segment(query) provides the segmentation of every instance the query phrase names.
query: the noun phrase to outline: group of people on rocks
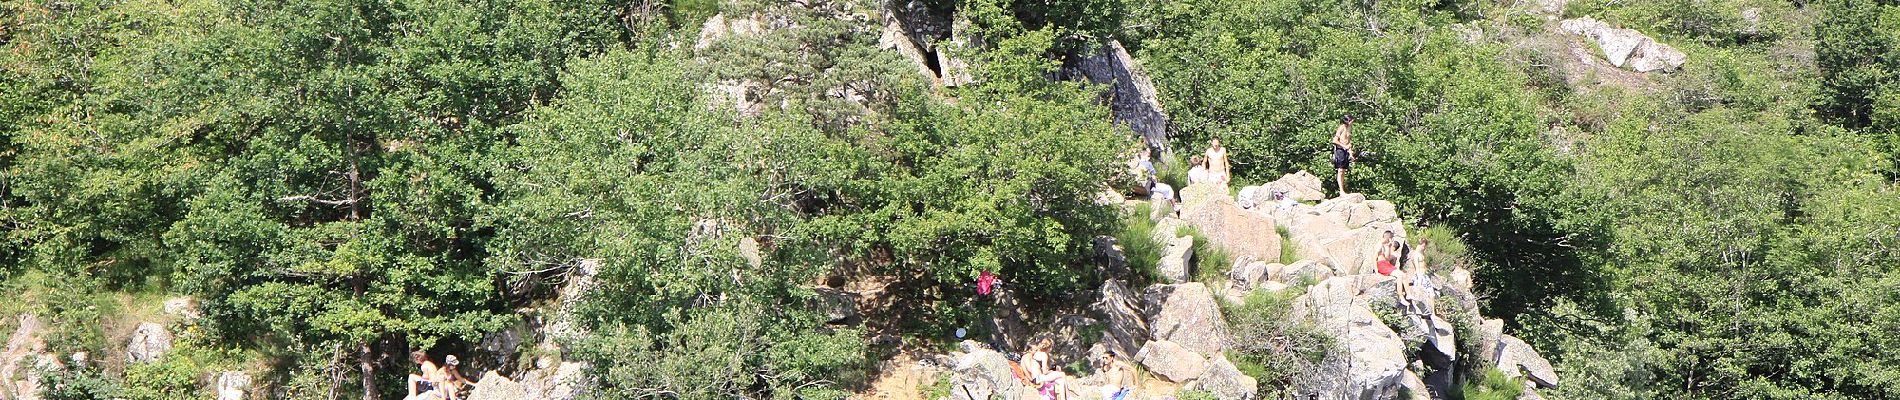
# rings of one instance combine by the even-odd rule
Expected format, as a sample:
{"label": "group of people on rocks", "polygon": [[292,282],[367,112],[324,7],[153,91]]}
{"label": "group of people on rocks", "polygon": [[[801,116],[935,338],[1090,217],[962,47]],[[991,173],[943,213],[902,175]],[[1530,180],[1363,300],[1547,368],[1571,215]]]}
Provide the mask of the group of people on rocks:
{"label": "group of people on rocks", "polygon": [[[1210,138],[1208,147],[1203,153],[1194,155],[1189,158],[1190,169],[1187,174],[1187,184],[1209,184],[1226,185],[1232,181],[1232,168],[1228,152],[1219,138]],[[1136,191],[1172,205],[1182,200],[1177,189],[1158,179],[1159,171],[1153,161],[1153,150],[1144,144],[1130,164],[1136,176]],[[1331,139],[1331,162],[1336,171],[1336,182],[1339,196],[1347,193],[1345,175],[1359,158],[1352,142],[1352,129],[1355,119],[1349,115],[1342,118]]]}
{"label": "group of people on rocks", "polygon": [[447,354],[443,364],[437,364],[431,359],[426,351],[419,350],[411,353],[411,361],[420,367],[419,373],[409,374],[407,378],[407,394],[404,400],[458,400],[462,390],[479,384],[463,376],[459,369],[460,362],[456,356]]}
{"label": "group of people on rocks", "polygon": [[[1016,373],[1018,377],[1028,386],[1035,389],[1040,398],[1047,400],[1066,400],[1070,398],[1069,376],[1053,363],[1051,354],[1054,344],[1053,340],[1045,337],[1034,342],[1020,357]],[[1124,400],[1136,389],[1135,370],[1133,366],[1121,360],[1117,351],[1109,350],[1093,364],[1097,371],[1102,377],[1101,398],[1105,400]]]}

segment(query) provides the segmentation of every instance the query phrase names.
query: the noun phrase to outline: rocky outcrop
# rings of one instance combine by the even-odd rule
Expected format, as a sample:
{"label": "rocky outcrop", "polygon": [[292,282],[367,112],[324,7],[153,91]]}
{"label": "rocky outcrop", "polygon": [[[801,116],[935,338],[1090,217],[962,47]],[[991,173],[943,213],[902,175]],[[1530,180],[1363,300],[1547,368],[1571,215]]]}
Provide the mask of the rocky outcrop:
{"label": "rocky outcrop", "polygon": [[955,357],[956,362],[952,369],[950,400],[981,400],[994,398],[1011,399],[1019,399],[1030,390],[1015,377],[1013,370],[1004,354],[995,351],[973,341],[965,341],[960,344],[961,354]]}
{"label": "rocky outcrop", "polygon": [[1100,300],[1094,305],[1095,309],[1105,323],[1102,339],[1102,344],[1126,357],[1139,351],[1149,339],[1149,328],[1141,312],[1140,305],[1133,292],[1120,281],[1110,280],[1105,282],[1100,290]]}
{"label": "rocky outcrop", "polygon": [[1342,345],[1349,365],[1343,376],[1328,377],[1322,389],[1339,394],[1343,399],[1388,399],[1396,396],[1406,363],[1405,342],[1368,308],[1370,296],[1361,296],[1365,288],[1373,288],[1392,279],[1376,275],[1362,276],[1331,278],[1309,287],[1308,292],[1295,300],[1292,316],[1296,318],[1310,319]]}
{"label": "rocky outcrop", "polygon": [[1191,236],[1180,236],[1167,240],[1163,254],[1156,264],[1156,270],[1164,280],[1170,283],[1180,283],[1188,281],[1190,274],[1192,251],[1194,242]]}
{"label": "rocky outcrop", "polygon": [[1150,286],[1144,294],[1145,315],[1150,327],[1150,337],[1154,340],[1164,340],[1176,343],[1187,349],[1203,354],[1215,354],[1223,349],[1228,329],[1218,305],[1208,288],[1198,281],[1183,284]]}
{"label": "rocky outcrop", "polygon": [[1635,30],[1615,27],[1590,17],[1563,20],[1560,25],[1562,32],[1591,39],[1602,51],[1602,56],[1613,65],[1638,72],[1671,71],[1678,69],[1686,62],[1686,54],[1666,44],[1661,43]]}
{"label": "rocky outcrop", "polygon": [[1302,170],[1291,174],[1284,175],[1277,180],[1261,186],[1269,199],[1277,194],[1283,198],[1289,198],[1299,201],[1320,201],[1325,199],[1325,192],[1321,178]]}
{"label": "rocky outcrop", "polygon": [[467,396],[467,400],[513,400],[524,399],[547,400],[570,400],[581,398],[583,394],[583,388],[592,386],[584,375],[585,363],[565,362],[554,368],[533,370],[525,374],[518,380],[505,377],[491,371],[483,376],[472,392]]}
{"label": "rocky outcrop", "polygon": [[1226,400],[1245,400],[1252,399],[1258,390],[1258,384],[1255,378],[1244,375],[1224,356],[1215,356],[1209,362],[1207,368],[1195,382],[1195,388],[1210,393],[1217,399]]}
{"label": "rocky outcrop", "polygon": [[138,325],[132,334],[125,351],[129,361],[136,363],[142,363],[156,361],[172,348],[173,337],[163,325],[157,323],[147,322]]}
{"label": "rocky outcrop", "polygon": [[1551,364],[1526,343],[1515,337],[1508,335],[1502,335],[1497,347],[1497,366],[1509,377],[1523,376],[1538,386],[1546,388],[1556,388],[1558,384],[1558,378]]}
{"label": "rocky outcrop", "polygon": [[1248,211],[1240,207],[1229,197],[1222,195],[1190,204],[1182,212],[1183,219],[1200,231],[1211,244],[1225,250],[1230,255],[1236,257],[1250,257],[1257,260],[1280,259],[1280,237],[1276,231],[1276,224],[1273,219],[1265,215]]}
{"label": "rocky outcrop", "polygon": [[1149,341],[1135,356],[1135,360],[1150,372],[1170,382],[1183,383],[1201,376],[1207,369],[1206,358],[1200,354],[1179,344],[1165,340]]}
{"label": "rocky outcrop", "polygon": [[1130,128],[1153,148],[1166,150],[1170,120],[1159,100],[1158,92],[1150,79],[1129,52],[1118,41],[1110,40],[1101,45],[1090,55],[1081,60],[1077,69],[1080,74],[1091,82],[1108,86],[1107,99],[1116,123]]}
{"label": "rocky outcrop", "polygon": [[41,381],[37,367],[57,365],[57,358],[46,352],[46,344],[40,336],[45,327],[36,314],[22,314],[16,317],[18,325],[9,337],[4,351],[0,351],[0,398],[9,398],[19,400],[39,400],[41,391]]}
{"label": "rocky outcrop", "polygon": [[1133,272],[1130,268],[1123,248],[1114,236],[1101,235],[1094,238],[1092,242],[1094,259],[1094,263],[1103,276],[1112,279],[1125,279],[1131,277]]}
{"label": "rocky outcrop", "polygon": [[252,388],[253,380],[249,373],[241,371],[226,371],[218,374],[214,380],[213,390],[216,400],[244,400]]}

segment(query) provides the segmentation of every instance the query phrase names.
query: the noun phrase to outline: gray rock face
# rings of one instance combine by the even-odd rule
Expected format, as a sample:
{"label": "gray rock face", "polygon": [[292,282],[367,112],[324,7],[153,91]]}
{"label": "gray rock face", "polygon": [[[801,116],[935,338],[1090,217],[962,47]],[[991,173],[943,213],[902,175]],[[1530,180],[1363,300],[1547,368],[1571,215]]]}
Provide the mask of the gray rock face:
{"label": "gray rock face", "polygon": [[1406,400],[1432,400],[1430,389],[1420,377],[1410,370],[1406,370],[1403,374],[1401,381],[1401,387],[1407,391],[1407,396],[1401,397]]}
{"label": "gray rock face", "polygon": [[1111,280],[1105,282],[1100,290],[1100,300],[1093,306],[1105,323],[1105,329],[1102,339],[1102,343],[1125,357],[1136,354],[1149,339],[1149,327],[1141,312],[1140,305],[1133,292],[1119,281]]}
{"label": "gray rock face", "polygon": [[1150,337],[1154,340],[1167,340],[1193,351],[1205,354],[1214,354],[1223,350],[1228,329],[1218,305],[1207,287],[1198,281],[1183,284],[1150,286],[1144,294],[1145,316],[1150,325]]}
{"label": "gray rock face", "polygon": [[825,316],[827,323],[850,323],[858,317],[857,306],[857,294],[827,287],[816,287],[811,289],[819,296],[815,299],[815,305]]}
{"label": "gray rock face", "polygon": [[1317,261],[1309,260],[1303,260],[1281,268],[1272,280],[1291,283],[1297,283],[1310,276],[1315,282],[1324,281],[1333,277],[1333,269]]}
{"label": "gray rock face", "polygon": [[1189,236],[1180,236],[1167,241],[1163,254],[1157,264],[1157,270],[1165,281],[1172,283],[1180,283],[1188,281],[1191,273],[1191,266],[1190,261],[1192,254],[1193,238]]}
{"label": "gray rock face", "polygon": [[195,320],[202,316],[198,306],[198,302],[192,297],[176,297],[166,300],[163,304],[162,309],[165,314],[176,316],[186,321]]}
{"label": "gray rock face", "polygon": [[1118,41],[1110,40],[1099,47],[1094,54],[1081,60],[1078,72],[1092,82],[1109,86],[1108,97],[1115,122],[1129,127],[1154,148],[1167,149],[1167,140],[1170,121],[1159,99],[1158,92],[1148,76],[1136,61]]}
{"label": "gray rock face", "polygon": [[126,349],[126,353],[130,361],[136,363],[142,363],[155,361],[172,348],[172,335],[166,330],[164,326],[156,323],[147,322],[139,324],[132,334]]}
{"label": "gray rock face", "polygon": [[16,329],[9,337],[3,352],[0,352],[0,397],[8,397],[18,400],[40,400],[40,378],[34,366],[56,362],[51,354],[46,354],[46,344],[40,336],[45,327],[36,314],[22,314],[17,317]]}
{"label": "gray rock face", "polygon": [[1519,339],[1510,335],[1502,335],[1498,345],[1498,366],[1508,377],[1524,376],[1541,387],[1548,388],[1556,388],[1558,384],[1558,378],[1551,364],[1526,343]]}
{"label": "gray rock face", "polygon": [[1224,194],[1190,204],[1182,213],[1183,218],[1207,237],[1209,243],[1224,250],[1233,257],[1250,257],[1257,260],[1280,259],[1280,237],[1275,229],[1276,223],[1270,217],[1243,209]]}
{"label": "gray rock face", "polygon": [[1284,268],[1278,264],[1272,264],[1262,261],[1248,261],[1237,265],[1229,271],[1228,276],[1230,283],[1235,290],[1242,291],[1250,291],[1262,283],[1270,281],[1273,274]]}
{"label": "gray rock face", "polygon": [[1136,361],[1150,372],[1170,382],[1183,383],[1201,376],[1206,371],[1208,366],[1205,357],[1176,343],[1164,340],[1154,340],[1148,342],[1135,356]]}
{"label": "gray rock face", "polygon": [[1284,175],[1277,180],[1262,186],[1262,190],[1268,195],[1275,193],[1282,193],[1285,197],[1300,201],[1319,201],[1325,199],[1325,192],[1320,178],[1306,171],[1302,170],[1291,174]]}
{"label": "gray rock face", "polygon": [[1617,67],[1625,68],[1638,72],[1667,71],[1679,69],[1686,60],[1686,54],[1670,46],[1661,43],[1635,30],[1613,27],[1608,24],[1589,17],[1562,20],[1560,27],[1563,32],[1592,39],[1602,50],[1604,58]]}
{"label": "gray rock face", "polygon": [[1104,235],[1095,237],[1092,241],[1095,265],[1102,272],[1111,279],[1125,279],[1131,276],[1132,272],[1128,266],[1124,251],[1115,237]]}
{"label": "gray rock face", "polygon": [[1256,379],[1243,374],[1223,355],[1217,355],[1210,360],[1207,368],[1196,381],[1195,386],[1199,389],[1213,394],[1215,398],[1223,400],[1245,400],[1252,399],[1259,389]]}
{"label": "gray rock face", "polygon": [[1295,300],[1292,315],[1296,318],[1310,318],[1324,331],[1335,338],[1344,348],[1349,367],[1342,376],[1331,376],[1329,381],[1320,385],[1329,392],[1338,393],[1341,399],[1388,399],[1396,397],[1406,362],[1404,341],[1366,306],[1369,296],[1361,296],[1363,289],[1391,279],[1376,275],[1368,276],[1333,277],[1311,286],[1305,294]]}
{"label": "gray rock face", "polygon": [[518,380],[511,379],[492,372],[485,374],[466,399],[471,400],[518,400],[522,399],[545,400],[572,400],[581,397],[583,387],[587,387],[589,383],[583,373],[588,364],[576,362],[566,362],[551,370],[534,370],[525,374]]}
{"label": "gray rock face", "polygon": [[1479,346],[1478,354],[1485,363],[1502,367],[1500,360],[1500,345],[1502,338],[1503,321],[1496,319],[1484,319],[1476,328],[1476,333]]}
{"label": "gray rock face", "polygon": [[994,398],[1013,399],[1020,399],[1029,390],[1015,376],[1007,358],[1001,353],[986,348],[971,341],[965,341],[963,347],[972,350],[959,357],[952,369],[950,400],[982,400]]}
{"label": "gray rock face", "polygon": [[252,388],[252,378],[248,373],[241,371],[226,371],[218,374],[215,380],[214,392],[217,400],[244,400],[247,394]]}

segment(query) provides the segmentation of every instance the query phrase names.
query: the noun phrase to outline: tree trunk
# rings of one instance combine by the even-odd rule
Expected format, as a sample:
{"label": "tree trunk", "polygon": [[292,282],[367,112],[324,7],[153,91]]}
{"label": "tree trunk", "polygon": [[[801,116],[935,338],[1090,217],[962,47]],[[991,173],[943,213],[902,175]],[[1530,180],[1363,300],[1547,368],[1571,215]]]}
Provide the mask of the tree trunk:
{"label": "tree trunk", "polygon": [[363,396],[363,400],[379,400],[379,395],[375,383],[375,366],[370,347],[367,341],[359,344],[358,362],[362,378]]}

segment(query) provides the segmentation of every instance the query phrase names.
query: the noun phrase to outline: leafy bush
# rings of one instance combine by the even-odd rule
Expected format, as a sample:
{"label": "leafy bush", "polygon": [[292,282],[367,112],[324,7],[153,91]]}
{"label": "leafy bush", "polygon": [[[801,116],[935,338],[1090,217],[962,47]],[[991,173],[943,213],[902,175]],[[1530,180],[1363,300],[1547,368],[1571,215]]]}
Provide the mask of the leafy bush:
{"label": "leafy bush", "polygon": [[1121,218],[1119,228],[1114,236],[1122,248],[1124,256],[1131,270],[1135,272],[1142,282],[1130,282],[1134,284],[1159,281],[1160,275],[1156,268],[1160,257],[1165,249],[1165,244],[1155,239],[1153,234],[1156,224],[1150,216],[1153,212],[1151,203],[1144,202],[1136,205],[1132,213],[1124,213]]}
{"label": "leafy bush", "polygon": [[1332,367],[1343,362],[1344,355],[1335,340],[1310,322],[1291,318],[1292,301],[1303,291],[1304,285],[1277,292],[1256,291],[1248,295],[1242,305],[1225,305],[1224,314],[1232,331],[1229,354],[1238,369],[1259,381],[1260,392],[1258,398],[1281,398],[1280,389],[1287,388],[1300,389],[1321,381]]}
{"label": "leafy bush", "polygon": [[1227,251],[1209,240],[1198,228],[1186,225],[1177,228],[1175,236],[1189,236],[1193,238],[1193,242],[1191,262],[1192,280],[1197,282],[1212,283],[1224,279],[1233,266],[1233,260]]}
{"label": "leafy bush", "polygon": [[1507,378],[1502,371],[1492,368],[1474,379],[1461,384],[1456,391],[1455,398],[1461,400],[1515,400],[1522,393],[1524,380],[1520,378]]}

